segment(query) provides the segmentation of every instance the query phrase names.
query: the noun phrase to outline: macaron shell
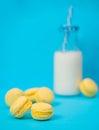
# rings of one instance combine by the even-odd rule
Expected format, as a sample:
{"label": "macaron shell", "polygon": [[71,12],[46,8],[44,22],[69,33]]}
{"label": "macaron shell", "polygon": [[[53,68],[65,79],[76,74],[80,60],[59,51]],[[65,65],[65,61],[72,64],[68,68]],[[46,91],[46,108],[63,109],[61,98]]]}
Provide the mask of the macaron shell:
{"label": "macaron shell", "polygon": [[87,78],[83,80],[80,84],[80,89],[83,94],[89,97],[91,97],[95,96],[98,90],[97,84],[91,79]]}
{"label": "macaron shell", "polygon": [[33,102],[35,102],[36,101],[35,96],[37,92],[39,89],[40,88],[29,88],[31,89],[27,89],[25,92],[25,95]]}
{"label": "macaron shell", "polygon": [[16,118],[20,118],[24,116],[29,109],[30,111],[31,105],[30,103],[28,103],[24,104],[24,107],[19,110],[19,111],[15,116]]}
{"label": "macaron shell", "polygon": [[23,117],[30,108],[31,108],[32,104],[30,100],[26,97],[24,96],[22,96],[18,98],[12,105],[10,109],[10,112],[14,117],[19,118]]}
{"label": "macaron shell", "polygon": [[6,93],[5,98],[5,103],[9,106],[11,106],[17,98],[24,95],[23,91],[17,88],[12,88],[14,89],[11,89]]}
{"label": "macaron shell", "polygon": [[52,103],[54,99],[54,95],[52,91],[48,88],[47,87],[43,87],[41,88],[40,88],[36,94],[36,101],[39,102],[43,102],[51,104]]}
{"label": "macaron shell", "polygon": [[47,112],[52,112],[52,108],[53,109],[51,105],[47,103],[39,102],[40,103],[36,103],[32,105],[31,109],[34,110],[42,112],[40,111],[44,112],[42,111]]}
{"label": "macaron shell", "polygon": [[53,113],[48,113],[36,112],[30,112],[32,113],[32,117],[37,120],[46,120],[50,119],[53,115]]}

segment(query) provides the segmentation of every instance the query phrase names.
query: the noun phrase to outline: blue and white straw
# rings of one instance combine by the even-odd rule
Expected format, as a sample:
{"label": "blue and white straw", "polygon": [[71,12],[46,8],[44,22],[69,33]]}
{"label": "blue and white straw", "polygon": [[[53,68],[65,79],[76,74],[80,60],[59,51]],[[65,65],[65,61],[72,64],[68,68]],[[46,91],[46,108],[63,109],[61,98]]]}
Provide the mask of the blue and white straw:
{"label": "blue and white straw", "polygon": [[[63,25],[64,27],[69,26],[71,26],[72,15],[73,11],[73,7],[71,5],[68,11],[69,13],[67,17],[67,23]],[[68,36],[68,32],[65,32],[65,34],[63,44],[63,53],[65,51],[66,43],[67,45]]]}

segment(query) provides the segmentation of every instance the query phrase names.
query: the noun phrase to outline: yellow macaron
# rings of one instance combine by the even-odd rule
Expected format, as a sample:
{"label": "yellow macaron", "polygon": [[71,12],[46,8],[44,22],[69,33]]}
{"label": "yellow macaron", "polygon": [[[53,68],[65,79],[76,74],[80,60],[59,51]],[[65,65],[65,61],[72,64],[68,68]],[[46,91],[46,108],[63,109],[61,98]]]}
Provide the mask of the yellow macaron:
{"label": "yellow macaron", "polygon": [[17,118],[21,118],[25,115],[27,111],[31,109],[32,103],[27,97],[23,96],[20,97],[12,104],[10,108],[10,112],[13,116]]}
{"label": "yellow macaron", "polygon": [[39,102],[43,102],[51,104],[52,103],[54,99],[54,95],[52,91],[50,91],[52,90],[47,87],[41,87],[37,92],[35,96],[36,97],[36,101]]}
{"label": "yellow macaron", "polygon": [[24,92],[27,97],[33,102],[35,102],[36,101],[35,96],[37,92],[39,89],[40,88],[31,88],[29,89],[28,89]]}
{"label": "yellow macaron", "polygon": [[88,78],[84,79],[80,84],[80,89],[83,94],[88,97],[92,97],[95,96],[98,90],[98,86],[97,85],[92,79]]}
{"label": "yellow macaron", "polygon": [[11,106],[17,98],[24,95],[23,91],[18,88],[12,88],[14,89],[11,89],[6,93],[5,97],[5,101],[8,106]]}
{"label": "yellow macaron", "polygon": [[36,103],[32,105],[31,110],[31,114],[34,119],[39,120],[46,120],[50,119],[53,115],[53,108],[50,104],[46,103]]}

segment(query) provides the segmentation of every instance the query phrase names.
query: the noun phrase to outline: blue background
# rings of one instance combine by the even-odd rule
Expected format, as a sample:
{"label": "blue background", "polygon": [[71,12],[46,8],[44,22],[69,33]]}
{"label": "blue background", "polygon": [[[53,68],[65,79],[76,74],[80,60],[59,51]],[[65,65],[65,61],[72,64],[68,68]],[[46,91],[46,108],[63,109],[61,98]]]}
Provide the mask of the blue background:
{"label": "blue background", "polygon": [[71,3],[74,7],[73,25],[79,25],[80,29],[78,33],[79,41],[79,47],[82,51],[83,55],[83,77],[92,77],[99,85],[99,63],[98,59],[99,55],[99,2],[98,0],[49,0],[4,0],[0,2],[0,96],[1,94],[0,100],[1,102],[0,107],[0,130],[2,129],[6,130],[10,129],[24,129],[28,130],[35,129],[33,130],[45,129],[43,130],[50,129],[48,130],[55,129],[59,130],[62,129],[84,129],[99,129],[98,123],[99,119],[99,95],[92,99],[87,99],[81,95],[78,97],[60,97],[56,96],[55,101],[53,105],[55,110],[55,114],[52,120],[44,122],[40,122],[33,120],[29,115],[22,120],[18,120],[13,118],[9,113],[9,111],[4,102],[4,95],[8,89],[14,87],[18,87],[24,90],[27,88],[37,86],[39,87],[44,85],[48,86],[53,90],[53,55],[57,47],[61,45],[60,39],[61,35],[58,29],[60,25],[66,23],[67,11]]}

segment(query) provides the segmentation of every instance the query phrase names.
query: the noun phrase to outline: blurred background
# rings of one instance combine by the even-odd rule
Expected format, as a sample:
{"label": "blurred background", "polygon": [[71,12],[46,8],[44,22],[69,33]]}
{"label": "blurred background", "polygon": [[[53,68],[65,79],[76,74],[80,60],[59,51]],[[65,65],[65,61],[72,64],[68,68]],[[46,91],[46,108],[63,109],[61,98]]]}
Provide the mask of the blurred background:
{"label": "blurred background", "polygon": [[66,21],[69,5],[73,5],[74,9],[73,22],[74,25],[79,25],[80,29],[78,33],[79,47],[82,51],[83,55],[83,77],[92,77],[99,85],[99,79],[98,81],[99,73],[99,1],[97,0],[41,0],[4,0],[0,2],[0,87],[3,88],[19,87],[26,88],[34,86],[39,86],[46,85],[53,89],[53,56],[56,49],[57,51],[57,45],[61,45],[60,39],[61,35],[58,29],[62,24],[66,23]]}

